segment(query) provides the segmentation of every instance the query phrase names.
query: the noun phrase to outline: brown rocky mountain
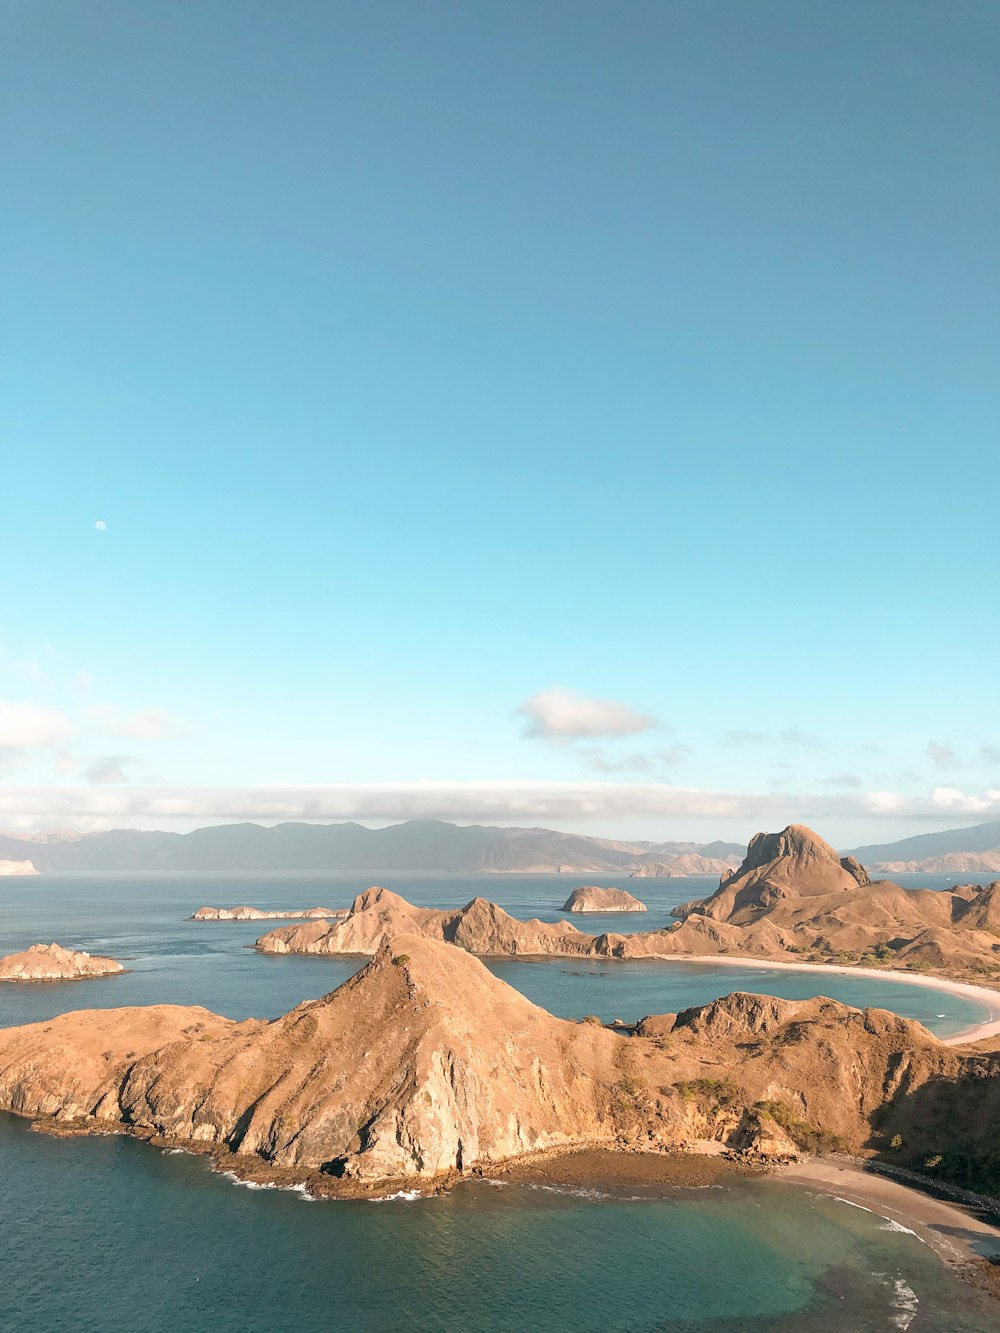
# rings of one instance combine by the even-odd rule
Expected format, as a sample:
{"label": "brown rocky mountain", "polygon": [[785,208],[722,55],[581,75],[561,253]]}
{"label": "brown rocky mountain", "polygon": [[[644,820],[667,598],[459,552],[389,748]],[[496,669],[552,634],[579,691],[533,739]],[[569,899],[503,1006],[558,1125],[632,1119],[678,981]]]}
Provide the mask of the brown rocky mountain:
{"label": "brown rocky mountain", "polygon": [[447,1179],[544,1150],[585,1144],[658,1150],[712,1141],[740,1150],[785,1154],[834,1145],[854,1150],[906,1143],[906,1160],[948,1153],[968,1170],[986,1170],[994,1155],[1000,1054],[944,1046],[919,1025],[878,1010],[858,1011],[822,998],[798,1003],[736,993],[698,1009],[642,1020],[632,1036],[555,1018],[494,977],[466,951],[413,934],[386,939],[371,963],[336,991],[271,1022],[225,1020],[203,1009],[167,1006],[72,1013],[41,1023],[0,1031],[0,1108],[70,1131],[123,1130],[165,1145],[182,1144],[213,1153],[216,1164],[249,1176],[325,1185]]}
{"label": "brown rocky mountain", "polygon": [[730,946],[758,952],[867,954],[880,949],[888,965],[927,965],[953,971],[996,972],[1000,967],[1000,934],[991,933],[1000,925],[998,886],[955,886],[948,892],[903,888],[889,881],[872,882],[855,858],[842,858],[814,832],[801,826],[791,826],[778,835],[759,835],[751,841],[745,862],[708,898],[674,909],[686,928],[707,918],[728,930],[739,928],[738,936],[726,936]]}
{"label": "brown rocky mountain", "polygon": [[599,913],[616,912],[647,912],[647,906],[628,891],[617,888],[593,886],[583,886],[574,890],[562,907],[563,911],[575,913],[595,912]]}
{"label": "brown rocky mountain", "polygon": [[418,934],[424,938],[456,944],[472,953],[493,956],[541,956],[561,954],[580,955],[588,953],[594,937],[586,935],[568,922],[544,923],[538,920],[521,921],[485,899],[477,898],[461,909],[448,911],[414,906],[392,891],[374,886],[356,897],[346,918],[333,924],[316,922],[274,929],[257,940],[257,948],[266,953],[291,953],[373,955],[386,937],[401,933]]}
{"label": "brown rocky mountain", "polygon": [[85,951],[69,950],[56,943],[33,945],[27,950],[0,958],[0,981],[15,982],[34,982],[84,979],[120,973],[125,969],[115,959],[91,955]]}
{"label": "brown rocky mountain", "polygon": [[414,907],[387,889],[371,889],[356,898],[346,919],[332,924],[318,922],[276,929],[258,939],[258,949],[267,953],[373,954],[384,936],[404,930],[459,944],[482,956],[584,956],[624,958],[729,955],[796,961],[834,957],[890,967],[933,967],[959,973],[1000,974],[1000,902],[997,886],[957,886],[949,892],[905,889],[888,881],[871,883],[864,869],[851,857],[841,858],[822,838],[803,826],[791,826],[780,833],[756,835],[740,868],[723,878],[715,894],[674,909],[678,920],[670,928],[632,934],[586,935],[567,922],[520,921],[481,897],[456,912]]}

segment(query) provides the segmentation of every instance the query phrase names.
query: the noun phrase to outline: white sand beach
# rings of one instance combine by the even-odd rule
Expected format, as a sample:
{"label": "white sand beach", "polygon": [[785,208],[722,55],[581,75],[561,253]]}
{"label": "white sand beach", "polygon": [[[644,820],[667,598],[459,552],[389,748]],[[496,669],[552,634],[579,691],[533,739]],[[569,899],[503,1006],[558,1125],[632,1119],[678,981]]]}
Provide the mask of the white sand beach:
{"label": "white sand beach", "polygon": [[933,975],[907,973],[899,971],[830,964],[793,963],[774,960],[754,959],[733,955],[675,955],[661,955],[664,961],[687,962],[731,967],[737,963],[742,966],[767,970],[785,970],[856,977],[860,974],[902,984],[927,987],[954,994],[979,1002],[987,1009],[988,1018],[941,1040],[946,1044],[965,1044],[1000,1035],[1000,991],[987,987],[953,980]]}
{"label": "white sand beach", "polygon": [[982,1216],[974,1205],[939,1199],[901,1182],[863,1168],[861,1164],[848,1160],[816,1156],[780,1169],[777,1179],[816,1189],[857,1207],[865,1208],[913,1234],[946,1260],[957,1263],[1000,1259],[1000,1226]]}

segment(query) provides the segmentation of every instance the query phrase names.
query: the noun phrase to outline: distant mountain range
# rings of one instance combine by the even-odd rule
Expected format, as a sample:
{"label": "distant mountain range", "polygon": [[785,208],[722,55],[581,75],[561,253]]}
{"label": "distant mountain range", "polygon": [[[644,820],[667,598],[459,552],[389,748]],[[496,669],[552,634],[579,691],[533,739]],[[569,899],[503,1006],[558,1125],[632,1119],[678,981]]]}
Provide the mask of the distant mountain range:
{"label": "distant mountain range", "polygon": [[[364,873],[399,871],[474,873],[668,874],[673,876],[702,873],[706,865],[737,866],[744,855],[744,846],[732,842],[618,841],[537,828],[462,826],[435,820],[414,820],[374,830],[353,822],[330,824],[284,823],[272,828],[250,823],[201,828],[189,833],[114,830],[98,833],[0,834],[0,861],[30,861],[40,872],[78,872],[275,873],[301,871]],[[974,827],[919,835],[895,842],[858,847],[851,854],[872,869],[972,871],[977,854],[987,870],[1000,846],[1000,820]]]}
{"label": "distant mountain range", "polygon": [[186,834],[124,830],[88,834],[0,835],[0,859],[30,860],[40,872],[286,872],[290,871],[371,872],[390,871],[546,873],[629,873],[658,862],[669,868],[672,859],[696,855],[737,865],[744,854],[741,844],[722,842],[624,842],[563,833],[541,828],[464,827],[437,820],[416,820],[380,829],[370,829],[353,822],[325,825],[286,823],[271,828],[251,823],[202,828]]}
{"label": "distant mountain range", "polygon": [[[1000,820],[974,826],[913,836],[896,842],[858,847],[851,852],[862,864],[872,867],[886,866],[892,862],[897,871],[901,869],[900,863],[906,863],[909,869],[931,872],[936,867],[923,863],[948,857],[996,852],[1000,847]],[[944,873],[963,869],[962,862],[954,861],[941,867]],[[964,869],[969,870],[974,868],[971,863],[965,862]]]}

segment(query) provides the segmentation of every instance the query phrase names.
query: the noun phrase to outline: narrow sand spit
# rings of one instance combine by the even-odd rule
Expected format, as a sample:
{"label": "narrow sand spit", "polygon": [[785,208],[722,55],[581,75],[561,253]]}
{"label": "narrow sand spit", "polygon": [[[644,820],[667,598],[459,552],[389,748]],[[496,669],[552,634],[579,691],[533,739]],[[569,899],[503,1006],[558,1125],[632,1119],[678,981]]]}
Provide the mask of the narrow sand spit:
{"label": "narrow sand spit", "polygon": [[788,970],[812,973],[830,974],[856,978],[860,975],[873,977],[903,984],[928,987],[978,1001],[988,1009],[990,1018],[941,1040],[948,1045],[966,1044],[1000,1034],[1000,992],[991,988],[929,975],[917,975],[898,971],[829,964],[794,963],[773,960],[753,959],[731,955],[660,955],[663,961],[685,962],[733,967],[737,965],[749,968]]}
{"label": "narrow sand spit", "polygon": [[942,1200],[848,1161],[820,1157],[805,1160],[782,1168],[775,1179],[814,1189],[857,1207],[863,1208],[912,1233],[942,1257],[953,1263],[1000,1260],[1000,1226],[981,1215],[974,1205]]}

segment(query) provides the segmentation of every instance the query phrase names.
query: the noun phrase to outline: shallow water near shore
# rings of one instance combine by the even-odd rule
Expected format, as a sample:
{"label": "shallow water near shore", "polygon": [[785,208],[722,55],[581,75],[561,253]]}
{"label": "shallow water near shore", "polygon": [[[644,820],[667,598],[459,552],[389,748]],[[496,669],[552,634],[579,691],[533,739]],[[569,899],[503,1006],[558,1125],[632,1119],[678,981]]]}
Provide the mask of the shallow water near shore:
{"label": "shallow water near shore", "polygon": [[[1000,1307],[959,1280],[914,1238],[847,1204],[770,1180],[744,1180],[638,1201],[524,1184],[468,1184],[443,1197],[381,1203],[311,1202],[299,1192],[248,1188],[210,1170],[204,1158],[160,1151],[120,1136],[60,1140],[33,1133],[25,1123],[0,1115],[0,1165],[6,1221],[0,1255],[0,1326],[87,1330],[127,1325],[151,1331],[357,1328],[364,1330],[651,1330],[708,1333],[846,1333],[865,1328],[1000,1333]],[[199,1003],[233,1016],[270,1016],[335,987],[362,964],[356,959],[265,957],[248,948],[268,923],[192,923],[183,919],[200,905],[343,906],[369,879],[298,876],[264,880],[64,877],[1,884],[0,952],[48,940],[129,959],[127,975],[89,982],[0,987],[0,1024],[29,1022],[71,1009],[160,1002]],[[736,988],[785,995],[829,994],[852,1003],[878,1003],[917,1017],[943,1033],[985,1017],[979,1005],[958,996],[878,979],[672,963],[503,962],[491,964],[497,974],[558,1014],[632,1018],[701,1003]],[[479,892],[519,915],[559,919],[561,903],[579,880],[563,876],[382,879],[416,903],[457,906]],[[713,881],[647,880],[632,884],[652,909],[634,918],[573,917],[582,930],[652,929],[667,923],[672,904],[708,891]]]}
{"label": "shallow water near shore", "polygon": [[857,1208],[766,1180],[675,1193],[667,1199],[631,1201],[579,1191],[469,1183],[446,1196],[378,1204],[311,1202],[294,1192],[243,1188],[209,1170],[203,1158],[162,1152],[123,1137],[58,1140],[34,1133],[12,1117],[0,1116],[0,1160],[7,1221],[0,1265],[4,1326],[88,1331],[122,1326],[167,1333],[179,1328],[251,1331],[303,1329],[539,1331],[721,1333],[854,1333],[861,1329],[977,1333],[1000,1328],[1000,1310],[931,1257],[918,1241]]}

